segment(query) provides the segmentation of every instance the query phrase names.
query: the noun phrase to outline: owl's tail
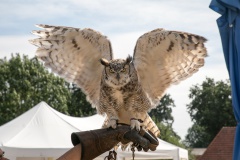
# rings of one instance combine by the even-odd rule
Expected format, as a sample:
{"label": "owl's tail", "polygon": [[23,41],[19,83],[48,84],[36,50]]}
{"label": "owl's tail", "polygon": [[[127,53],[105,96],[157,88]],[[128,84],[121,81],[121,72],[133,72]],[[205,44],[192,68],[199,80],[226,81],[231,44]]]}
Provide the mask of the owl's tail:
{"label": "owl's tail", "polygon": [[143,118],[142,128],[143,126],[146,130],[150,130],[157,138],[160,134],[160,131],[155,123],[152,119],[148,114],[146,114],[144,120]]}

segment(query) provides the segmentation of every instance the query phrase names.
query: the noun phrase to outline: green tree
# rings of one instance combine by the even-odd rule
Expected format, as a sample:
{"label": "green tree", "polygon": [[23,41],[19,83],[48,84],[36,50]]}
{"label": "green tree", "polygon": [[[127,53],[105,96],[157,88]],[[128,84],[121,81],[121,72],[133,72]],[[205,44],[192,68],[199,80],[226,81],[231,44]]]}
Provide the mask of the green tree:
{"label": "green tree", "polygon": [[173,144],[177,145],[178,146],[183,147],[185,146],[181,143],[181,139],[179,135],[173,130],[172,125],[174,121],[174,119],[172,115],[172,107],[175,107],[174,101],[169,94],[165,94],[160,101],[160,103],[156,108],[151,110],[149,113],[149,114],[155,122],[160,130],[161,133],[160,136],[161,139]]}
{"label": "green tree", "polygon": [[160,101],[160,103],[156,108],[151,110],[149,113],[149,114],[156,122],[160,122],[170,125],[174,122],[174,120],[172,116],[172,107],[175,107],[174,101],[169,94],[165,94]]}
{"label": "green tree", "polygon": [[215,82],[214,79],[208,78],[200,85],[196,85],[190,88],[189,98],[193,100],[187,105],[188,111],[194,124],[188,131],[188,133],[185,139],[186,144],[191,147],[207,147],[208,145],[213,139],[223,126],[235,126],[236,122],[233,114],[231,98],[231,89],[229,81],[219,81]]}
{"label": "green tree", "polygon": [[18,53],[14,57],[13,54],[10,60],[8,60],[5,58],[0,60],[0,121],[0,125],[5,123],[18,116],[37,104],[42,101],[44,101],[54,108],[63,113],[67,113],[68,108],[67,103],[70,97],[70,94],[65,84],[66,82],[62,79],[58,77],[46,70],[40,62],[36,58],[30,59],[26,56],[21,57]]}
{"label": "green tree", "polygon": [[74,84],[69,84],[68,86],[69,92],[70,90],[71,97],[69,101],[68,102],[68,111],[71,116],[81,117],[88,116],[95,114],[96,114],[96,108],[92,108],[90,103],[86,100],[86,95]]}
{"label": "green tree", "polygon": [[155,123],[157,124],[158,128],[159,128],[161,133],[160,134],[160,138],[163,140],[178,146],[181,147],[185,147],[184,145],[181,141],[181,137],[178,135],[177,134],[173,129],[171,125],[162,123],[160,122]]}
{"label": "green tree", "polygon": [[195,123],[194,123],[191,128],[188,129],[188,133],[185,138],[184,144],[189,147],[194,148],[204,148],[208,146],[208,145],[211,141],[210,138],[211,140],[211,135],[207,133],[204,127],[200,126]]}

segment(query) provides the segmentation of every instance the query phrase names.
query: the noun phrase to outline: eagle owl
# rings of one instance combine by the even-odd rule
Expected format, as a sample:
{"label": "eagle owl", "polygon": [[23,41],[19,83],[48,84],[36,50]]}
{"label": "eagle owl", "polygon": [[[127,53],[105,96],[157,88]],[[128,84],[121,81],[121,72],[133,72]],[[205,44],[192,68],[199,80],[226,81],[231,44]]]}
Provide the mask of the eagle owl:
{"label": "eagle owl", "polygon": [[133,128],[139,130],[141,126],[151,131],[157,136],[161,133],[156,125],[149,116],[147,112],[158,105],[167,88],[172,84],[176,84],[189,77],[204,65],[204,58],[208,54],[204,44],[206,39],[198,35],[176,31],[169,31],[162,29],[156,29],[141,36],[137,41],[134,51],[133,57],[129,56],[125,59],[114,59],[110,41],[102,34],[91,29],[83,29],[59,26],[41,25],[36,26],[43,29],[31,32],[40,37],[29,41],[38,47],[35,55],[44,62],[44,65],[68,81],[77,84],[86,95],[88,100],[97,110],[99,114],[106,114],[107,119],[104,123],[104,127],[109,127],[116,128],[117,123],[129,124]]}

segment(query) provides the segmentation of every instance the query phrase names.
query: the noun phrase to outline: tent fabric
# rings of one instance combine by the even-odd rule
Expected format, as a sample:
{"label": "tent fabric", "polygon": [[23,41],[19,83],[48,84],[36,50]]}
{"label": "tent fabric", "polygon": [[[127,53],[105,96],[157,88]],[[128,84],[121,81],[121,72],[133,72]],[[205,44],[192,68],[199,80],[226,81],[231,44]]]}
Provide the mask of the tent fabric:
{"label": "tent fabric", "polygon": [[[97,115],[86,117],[71,117],[63,114],[57,111],[52,108],[44,102],[42,102],[37,105],[28,111],[13,120],[9,122],[4,125],[0,126],[0,146],[5,152],[5,156],[13,160],[17,157],[58,157],[64,153],[72,147],[70,136],[72,132],[76,132],[97,129],[101,128],[105,118],[103,116]],[[156,151],[152,152],[140,152],[136,151],[135,154],[137,159],[164,159],[171,158],[175,160],[180,160],[180,157],[185,160],[188,160],[188,151],[166,142],[159,139],[160,143]],[[119,148],[118,153],[118,159],[131,159],[132,153],[131,151],[121,151]],[[104,158],[108,153],[107,152],[95,159],[97,160]]]}
{"label": "tent fabric", "polygon": [[[84,118],[71,117],[63,114],[55,110],[48,105],[44,102],[41,102],[33,108],[23,114],[0,128],[0,133],[1,145],[17,148],[68,148],[72,147],[70,136],[72,132],[76,132],[88,130],[94,128],[100,128],[105,118],[99,118],[99,115],[92,116]],[[62,137],[70,137],[68,139]]]}
{"label": "tent fabric", "polygon": [[239,160],[240,158],[240,102],[240,48],[240,1],[238,0],[212,0],[209,7],[213,10],[221,14],[220,18],[217,19],[217,25],[218,25],[222,43],[223,50],[227,68],[228,70],[231,84],[232,94],[232,101],[234,114],[237,121],[237,124],[235,136],[234,145],[233,160]]}
{"label": "tent fabric", "polygon": [[0,126],[0,147],[6,152],[5,156],[13,160],[16,156],[21,157],[33,157],[31,156],[40,157],[58,157],[72,147],[71,139],[70,136],[72,132],[76,132],[89,130],[93,128],[97,129],[101,127],[104,121],[104,117],[97,115],[82,118],[72,117],[63,114],[57,111],[52,108],[47,104],[45,102],[41,102],[31,109],[20,116],[9,122],[4,125]]}

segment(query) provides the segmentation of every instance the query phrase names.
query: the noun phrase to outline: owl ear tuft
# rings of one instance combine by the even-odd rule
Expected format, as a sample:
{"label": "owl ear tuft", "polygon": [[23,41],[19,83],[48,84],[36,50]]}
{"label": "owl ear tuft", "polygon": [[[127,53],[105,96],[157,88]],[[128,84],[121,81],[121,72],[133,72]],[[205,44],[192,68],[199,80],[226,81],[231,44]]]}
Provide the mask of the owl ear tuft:
{"label": "owl ear tuft", "polygon": [[129,54],[128,57],[126,59],[126,64],[129,64],[132,60],[132,58]]}
{"label": "owl ear tuft", "polygon": [[103,58],[100,59],[101,64],[105,66],[109,66],[109,61],[107,59]]}

